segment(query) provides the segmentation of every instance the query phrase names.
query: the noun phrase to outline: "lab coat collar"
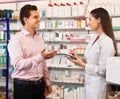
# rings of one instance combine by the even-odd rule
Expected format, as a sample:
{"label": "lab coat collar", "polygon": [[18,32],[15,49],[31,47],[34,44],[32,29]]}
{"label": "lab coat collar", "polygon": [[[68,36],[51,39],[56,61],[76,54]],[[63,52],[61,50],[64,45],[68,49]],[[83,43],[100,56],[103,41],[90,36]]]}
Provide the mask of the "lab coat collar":
{"label": "lab coat collar", "polygon": [[102,33],[100,36],[99,40],[100,40],[107,36],[105,33]]}
{"label": "lab coat collar", "polygon": [[[94,46],[93,43],[96,38],[98,35],[96,35],[93,40],[89,42],[88,47],[87,45],[86,53]],[[105,33],[102,33],[98,40],[97,41],[97,42],[107,36]]]}

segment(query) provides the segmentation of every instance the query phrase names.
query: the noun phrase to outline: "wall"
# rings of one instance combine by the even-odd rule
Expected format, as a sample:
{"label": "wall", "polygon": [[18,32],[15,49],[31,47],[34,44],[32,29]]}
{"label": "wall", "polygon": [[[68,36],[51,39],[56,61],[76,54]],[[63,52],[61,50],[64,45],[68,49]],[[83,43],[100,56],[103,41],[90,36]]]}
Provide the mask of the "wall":
{"label": "wall", "polygon": [[[30,0],[32,1],[28,0],[30,1],[26,0],[18,0],[20,1],[16,3],[16,1],[14,0],[6,0],[3,2],[4,1],[0,1],[0,8],[1,10],[6,9],[19,10],[20,10],[21,7],[26,4],[32,4],[37,6],[39,8],[37,9],[46,8],[47,4],[48,6],[49,0]],[[8,3],[8,1],[9,1],[9,2]],[[14,2],[13,3],[13,1],[14,1]],[[12,6],[11,7],[11,5],[12,5]]]}
{"label": "wall", "polygon": [[116,0],[114,1],[115,0],[89,0],[89,3],[99,3],[103,2],[101,3],[108,2],[113,2],[114,3],[116,1],[117,2],[120,0]]}
{"label": "wall", "polygon": [[81,1],[85,3],[88,3],[88,0],[51,0],[51,3],[67,3],[65,2],[71,3],[75,2],[79,3]]}
{"label": "wall", "polygon": [[49,0],[43,0],[39,1],[34,1],[26,2],[22,2],[18,3],[18,9],[19,11],[21,7],[26,4],[32,4],[37,6],[38,8],[39,9],[46,8],[49,2]]}
{"label": "wall", "polygon": [[[68,2],[71,3],[75,2],[79,3],[81,1],[85,3],[88,3],[88,0],[2,0],[4,1],[0,0],[0,9],[6,9],[10,8],[11,9],[16,10],[16,6],[18,7],[18,11],[21,7],[22,6],[25,4],[34,4],[38,6],[40,9],[42,7],[43,9],[46,5],[47,4],[51,1],[51,3],[64,3]],[[28,1],[26,2],[18,2],[17,5],[16,4],[17,1]],[[11,3],[9,2],[14,2],[13,1],[16,3]],[[5,2],[6,2],[6,3],[5,4]],[[11,7],[11,5],[12,5],[12,6]]]}
{"label": "wall", "polygon": [[[118,1],[114,3],[114,0],[0,0],[0,9],[8,9],[9,8],[13,10],[18,10],[25,4],[32,4],[36,5],[39,9],[44,8],[46,8],[49,2],[54,3],[59,3],[57,4],[61,3],[65,3],[68,2],[72,4],[74,3],[72,2],[76,2],[79,3],[81,1],[85,3],[86,4],[88,4],[88,2],[91,4],[102,3],[106,3],[107,2],[115,4],[120,4],[120,0],[115,0]],[[16,3],[2,3],[5,2],[14,2],[12,1],[17,2],[18,1],[17,5]],[[25,2],[22,2],[23,1]]]}

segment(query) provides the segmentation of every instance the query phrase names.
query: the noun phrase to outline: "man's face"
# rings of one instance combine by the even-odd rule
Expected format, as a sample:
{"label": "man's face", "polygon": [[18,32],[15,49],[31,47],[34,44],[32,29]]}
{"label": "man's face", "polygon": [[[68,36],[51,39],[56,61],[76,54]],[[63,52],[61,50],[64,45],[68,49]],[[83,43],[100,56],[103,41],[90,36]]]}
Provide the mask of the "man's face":
{"label": "man's face", "polygon": [[26,19],[25,25],[26,25],[30,28],[35,29],[39,27],[40,17],[38,12],[34,10],[32,11],[30,11],[30,17]]}

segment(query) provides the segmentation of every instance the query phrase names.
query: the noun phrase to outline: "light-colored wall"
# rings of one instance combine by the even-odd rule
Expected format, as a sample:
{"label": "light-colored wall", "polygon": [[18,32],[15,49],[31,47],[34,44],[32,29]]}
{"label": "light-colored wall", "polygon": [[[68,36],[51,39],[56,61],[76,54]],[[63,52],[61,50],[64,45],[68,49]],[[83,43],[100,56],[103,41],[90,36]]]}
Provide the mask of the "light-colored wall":
{"label": "light-colored wall", "polygon": [[[38,7],[38,9],[41,9],[41,8],[46,8],[49,2],[49,0],[41,0],[39,1],[37,0],[38,1],[18,2],[18,3],[4,3],[2,4],[1,2],[5,2],[5,1],[7,2],[8,1],[10,2],[10,1],[13,1],[13,0],[5,0],[5,1],[4,0],[0,2],[0,8],[2,11],[4,9],[20,10],[21,7],[26,4],[33,4],[33,5],[36,5]],[[14,1],[15,1],[15,0]],[[21,0],[22,1],[22,0]]]}
{"label": "light-colored wall", "polygon": [[[75,2],[79,3],[81,1],[87,4],[88,2],[89,1],[89,3],[95,4],[96,3],[104,3],[109,2],[114,3],[114,0],[42,0],[38,1],[39,0],[35,1],[37,0],[25,2],[18,2],[16,6],[16,3],[13,3],[1,4],[3,2],[10,2],[15,1],[15,2],[18,0],[0,0],[0,9],[6,9],[19,10],[23,5],[28,4],[35,4],[40,10],[40,8],[44,8],[48,6],[46,5],[51,1],[51,3],[59,3],[57,4],[62,3],[66,3],[67,2],[73,4],[71,3]],[[116,0],[116,3],[120,3],[120,0]],[[19,0],[21,1],[23,0]]]}
{"label": "light-colored wall", "polygon": [[37,9],[46,8],[49,2],[49,0],[43,0],[41,1],[36,1],[26,2],[22,2],[18,3],[18,10],[20,10],[22,6],[24,6],[26,4],[30,4],[35,5],[39,8]]}
{"label": "light-colored wall", "polygon": [[89,0],[89,3],[102,3],[109,2],[113,2],[114,3],[115,2],[119,2],[120,0]]}
{"label": "light-colored wall", "polygon": [[[73,2],[76,2],[79,3],[81,1],[85,3],[87,3],[88,2],[88,0],[41,0],[39,1],[37,0],[37,1],[34,0],[34,1],[28,1],[28,2],[18,2],[17,4],[16,3],[4,3],[3,5],[2,2],[12,2],[12,1],[15,1],[16,2],[17,0],[0,0],[0,9],[4,10],[3,9],[12,9],[12,10],[20,10],[21,7],[22,7],[23,5],[25,5],[25,4],[33,4],[33,5],[36,5],[40,10],[41,8],[46,8],[49,2],[50,3],[50,1],[51,1],[51,3],[67,3],[67,2],[73,4]],[[22,0],[21,0],[22,1]],[[24,1],[25,1],[25,0]],[[26,1],[27,1],[27,0]]]}
{"label": "light-colored wall", "polygon": [[5,4],[7,3],[3,4],[0,4],[0,10],[8,9],[15,10],[16,10],[16,3],[11,3]]}
{"label": "light-colored wall", "polygon": [[51,3],[67,3],[65,2],[71,3],[75,2],[79,3],[81,1],[85,3],[89,2],[87,1],[89,0],[51,0]]}
{"label": "light-colored wall", "polygon": [[17,0],[0,0],[0,2],[6,2],[15,1]]}

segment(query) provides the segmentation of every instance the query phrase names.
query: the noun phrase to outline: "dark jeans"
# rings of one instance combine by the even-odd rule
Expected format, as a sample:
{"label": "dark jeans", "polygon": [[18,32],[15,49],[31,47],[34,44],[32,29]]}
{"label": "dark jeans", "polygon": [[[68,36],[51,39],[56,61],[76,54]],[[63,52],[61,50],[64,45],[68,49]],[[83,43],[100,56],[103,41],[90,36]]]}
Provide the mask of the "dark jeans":
{"label": "dark jeans", "polygon": [[34,83],[36,84],[32,83],[26,83],[23,81],[18,80],[14,79],[14,99],[45,99],[44,93],[45,87],[45,83],[43,79],[43,81],[39,83]]}

